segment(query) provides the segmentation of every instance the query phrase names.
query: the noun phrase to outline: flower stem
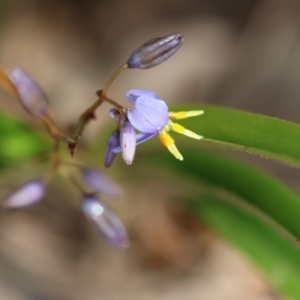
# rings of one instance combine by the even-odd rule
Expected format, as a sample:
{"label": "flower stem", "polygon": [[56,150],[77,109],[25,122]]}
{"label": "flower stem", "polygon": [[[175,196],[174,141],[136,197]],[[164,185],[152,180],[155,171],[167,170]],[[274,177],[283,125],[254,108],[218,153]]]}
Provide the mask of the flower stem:
{"label": "flower stem", "polygon": [[115,101],[107,97],[106,95],[109,89],[118,76],[120,76],[124,71],[128,69],[128,65],[124,64],[113,74],[104,87],[104,89],[96,92],[97,96],[99,97],[95,103],[91,105],[88,109],[83,112],[80,117],[74,133],[70,140],[68,144],[68,149],[71,155],[73,156],[75,152],[80,139],[83,133],[83,131],[86,125],[91,119],[95,119],[95,112],[100,105],[104,102],[106,102],[119,109],[123,107]]}
{"label": "flower stem", "polygon": [[98,91],[97,93],[103,102],[106,102],[110,104],[118,109],[123,108],[120,104],[113,100],[102,94],[102,91]]}
{"label": "flower stem", "polygon": [[47,129],[49,134],[53,139],[62,141],[67,142],[72,142],[72,138],[60,131],[52,120],[52,119],[48,117],[48,115],[44,116],[46,117],[39,117],[39,118],[45,125]]}
{"label": "flower stem", "polygon": [[101,98],[99,98],[96,102],[85,111],[80,117],[74,133],[71,139],[72,139],[68,144],[68,149],[71,155],[73,156],[76,150],[79,141],[82,135],[84,129],[86,125],[90,120],[95,118],[95,111],[102,103],[103,102]]}
{"label": "flower stem", "polygon": [[109,89],[113,83],[116,79],[118,77],[125,71],[128,69],[128,65],[127,63],[123,65],[113,74],[104,87],[102,91],[102,97],[105,97]]}

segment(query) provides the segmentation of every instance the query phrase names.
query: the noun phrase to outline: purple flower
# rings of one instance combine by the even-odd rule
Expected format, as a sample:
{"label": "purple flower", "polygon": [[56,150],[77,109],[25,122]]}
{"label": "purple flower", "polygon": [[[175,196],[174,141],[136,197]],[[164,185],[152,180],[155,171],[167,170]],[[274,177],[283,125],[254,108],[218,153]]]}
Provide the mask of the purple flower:
{"label": "purple flower", "polygon": [[133,127],[139,131],[145,133],[157,133],[161,130],[168,124],[169,116],[168,111],[168,107],[164,101],[160,100],[155,93],[148,91],[135,90],[131,90],[126,94],[126,98],[135,105],[134,109],[128,108],[127,115],[128,119]]}
{"label": "purple flower", "polygon": [[92,169],[84,167],[85,168],[81,168],[81,173],[85,183],[88,186],[96,192],[102,195],[104,195],[115,199],[120,198],[121,194],[121,190],[120,187],[109,178],[99,171]]}
{"label": "purple flower", "polygon": [[39,179],[35,179],[26,183],[20,187],[5,199],[4,206],[5,207],[9,209],[14,209],[26,207],[34,204],[41,200],[44,197],[46,189],[45,183],[43,180]]}
{"label": "purple flower", "polygon": [[46,96],[42,90],[34,80],[26,72],[19,68],[10,68],[7,72],[8,77],[15,87],[17,91],[20,102],[27,111],[31,114],[35,116],[42,117],[47,113],[48,101]]}
{"label": "purple flower", "polygon": [[[157,135],[158,135],[161,141],[176,158],[180,160],[184,159],[178,150],[173,139],[168,133],[171,129],[176,132],[198,140],[203,137],[185,128],[179,124],[173,122],[172,120],[181,119],[196,116],[203,114],[203,111],[173,112],[169,112],[168,107],[164,101],[159,99],[159,98],[155,92],[143,90],[131,90],[126,93],[126,98],[136,107],[127,109],[127,118],[129,122],[139,133],[136,135],[135,144],[139,144]],[[121,142],[121,146],[116,147],[114,150],[115,154],[121,151],[123,153],[124,149]],[[133,134],[132,134],[130,143],[133,145]]]}
{"label": "purple flower", "polygon": [[83,211],[87,217],[92,223],[100,234],[117,249],[123,249],[129,246],[129,239],[125,229],[119,218],[115,214],[107,205],[97,198],[93,196],[89,195],[85,195],[82,201],[81,206]]}

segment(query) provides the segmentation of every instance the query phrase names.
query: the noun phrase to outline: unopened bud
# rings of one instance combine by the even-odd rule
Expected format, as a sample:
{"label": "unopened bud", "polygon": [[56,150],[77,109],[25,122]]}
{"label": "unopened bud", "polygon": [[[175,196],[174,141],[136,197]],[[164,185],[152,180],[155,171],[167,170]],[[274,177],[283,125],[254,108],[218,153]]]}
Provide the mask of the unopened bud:
{"label": "unopened bud", "polygon": [[4,201],[4,206],[9,209],[14,209],[26,207],[34,204],[41,200],[44,197],[46,188],[45,183],[44,181],[40,179],[36,179],[28,182],[23,185],[6,198],[5,203]]}
{"label": "unopened bud", "polygon": [[107,142],[107,144],[104,159],[104,164],[106,168],[109,168],[114,162],[118,154],[118,153],[113,152],[113,149],[118,146],[120,146],[120,133],[119,131],[115,131],[110,137]]}
{"label": "unopened bud", "polygon": [[81,205],[82,209],[86,216],[92,223],[100,234],[117,249],[123,249],[129,246],[129,240],[125,228],[120,220],[111,209],[100,200],[94,196],[86,195],[83,199]]}
{"label": "unopened bud", "polygon": [[182,35],[178,33],[174,33],[176,34],[171,34],[163,37],[155,38],[147,42],[133,52],[127,62],[129,68],[147,69],[155,66],[160,64],[172,56],[180,47],[183,43],[184,39]]}
{"label": "unopened bud", "polygon": [[18,97],[20,102],[27,111],[31,114],[35,116],[39,116],[39,117],[43,116],[47,113],[48,101],[46,95],[38,85],[26,72],[19,68],[10,68],[7,72],[7,76],[14,85],[17,91]]}
{"label": "unopened bud", "polygon": [[130,123],[129,121],[124,121],[121,131],[120,137],[121,151],[122,156],[123,160],[127,165],[131,165],[133,161],[135,153],[136,143],[136,133],[134,128]]}
{"label": "unopened bud", "polygon": [[87,186],[89,186],[92,190],[106,196],[113,198],[120,198],[121,194],[121,190],[119,186],[108,177],[99,171],[93,169],[87,168],[82,168],[81,171],[84,180]]}

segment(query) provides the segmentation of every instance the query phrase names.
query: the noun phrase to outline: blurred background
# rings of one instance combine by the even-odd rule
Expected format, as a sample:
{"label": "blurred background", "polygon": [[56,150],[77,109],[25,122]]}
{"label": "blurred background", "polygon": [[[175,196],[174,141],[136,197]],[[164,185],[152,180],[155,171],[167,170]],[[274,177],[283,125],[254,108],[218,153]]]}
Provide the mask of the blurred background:
{"label": "blurred background", "polygon": [[[131,52],[149,39],[175,32],[185,35],[185,43],[176,55],[160,66],[146,71],[130,70],[120,77],[109,92],[110,96],[125,105],[124,92],[134,88],[153,90],[168,103],[203,102],[236,108],[269,115],[300,123],[300,2],[291,0],[168,0],[164,1],[80,0],[0,0],[0,61],[3,66],[18,66],[29,72],[43,88],[49,97],[54,119],[65,129],[72,128],[81,112],[96,100],[95,92],[102,87],[113,72],[127,60]],[[62,184],[59,177],[50,185],[47,197],[41,204],[26,210],[9,213],[1,209],[0,224],[0,299],[12,300],[139,299],[163,299],[252,300],[280,299],[258,270],[233,248],[178,206],[176,179],[160,170],[155,173],[143,169],[142,151],[135,165],[129,168],[119,161],[108,173],[117,180],[124,189],[124,197],[119,203],[110,203],[127,226],[133,246],[122,252],[113,249],[98,237],[79,210],[79,197],[68,184]],[[85,132],[77,157],[90,165],[102,168],[103,147],[108,136],[108,105],[97,111],[97,122],[92,122]],[[299,171],[256,157],[236,154],[270,171],[300,191]],[[3,184],[0,193],[2,197],[15,187],[40,171],[38,167],[22,166],[2,173]],[[0,109],[42,130],[11,97],[0,91]]]}

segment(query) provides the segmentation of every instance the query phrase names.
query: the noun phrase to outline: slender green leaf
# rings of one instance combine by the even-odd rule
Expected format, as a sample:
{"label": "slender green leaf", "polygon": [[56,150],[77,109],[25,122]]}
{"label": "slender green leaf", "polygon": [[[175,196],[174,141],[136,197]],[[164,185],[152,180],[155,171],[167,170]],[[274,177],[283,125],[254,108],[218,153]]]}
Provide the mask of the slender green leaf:
{"label": "slender green leaf", "polygon": [[217,107],[206,105],[201,105],[197,106],[184,106],[174,107],[174,111],[204,109],[204,115],[180,121],[180,123],[185,124],[187,128],[196,132],[204,136],[205,140],[211,142],[220,144],[237,149],[265,156],[300,167],[300,125],[290,122],[262,115],[246,112],[221,107]]}
{"label": "slender green leaf", "polygon": [[232,243],[265,273],[271,283],[278,291],[292,299],[296,300],[300,299],[300,253],[298,248],[290,241],[282,236],[275,230],[263,221],[225,201],[210,195],[205,195],[193,201],[193,211],[201,217],[201,219],[222,236]]}
{"label": "slender green leaf", "polygon": [[199,150],[197,151],[183,151],[184,161],[180,162],[174,159],[171,155],[167,154],[159,156],[156,160],[160,165],[167,166],[172,170],[183,176],[189,176],[199,181],[199,179],[213,185],[217,188],[221,188],[240,197],[242,199],[265,213],[275,220],[300,240],[300,196],[284,183],[278,180],[271,175],[255,168],[243,162],[227,158],[219,154]]}

